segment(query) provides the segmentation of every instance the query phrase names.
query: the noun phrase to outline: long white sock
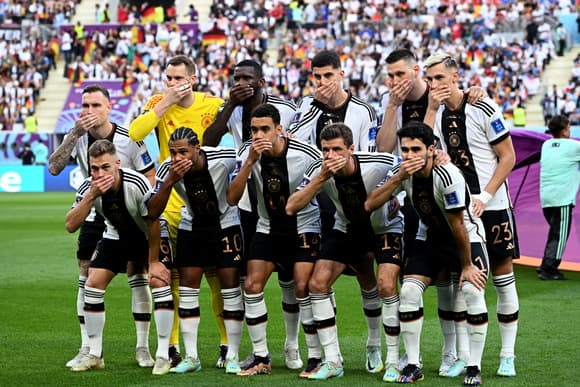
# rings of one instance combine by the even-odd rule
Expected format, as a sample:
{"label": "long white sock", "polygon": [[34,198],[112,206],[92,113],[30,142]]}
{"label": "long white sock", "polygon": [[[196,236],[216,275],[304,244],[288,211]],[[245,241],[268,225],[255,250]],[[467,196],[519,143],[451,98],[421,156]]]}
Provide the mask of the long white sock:
{"label": "long white sock", "polygon": [[257,294],[245,294],[244,298],[246,321],[249,335],[252,342],[254,355],[264,357],[268,355],[267,336],[267,320],[268,320],[266,304],[264,300],[264,293],[262,292]]}
{"label": "long white sock", "polygon": [[152,293],[154,301],[154,314],[157,333],[158,345],[157,344],[156,358],[163,358],[168,359],[168,353],[170,336],[174,317],[174,304],[170,286],[166,286],[160,288],[152,289]]}
{"label": "long white sock", "polygon": [[152,303],[152,298],[148,283],[148,274],[137,274],[127,278],[132,291],[132,310],[136,327],[137,341],[136,347],[149,347],[149,330],[151,317]]}
{"label": "long white sock", "polygon": [[84,310],[85,298],[85,285],[87,277],[79,275],[78,289],[77,296],[77,314],[79,322],[80,327],[81,341],[81,348],[88,348],[90,345],[85,323],[85,314]]}
{"label": "long white sock", "polygon": [[85,324],[89,340],[90,352],[89,353],[97,357],[102,357],[102,344],[103,332],[106,318],[105,313],[105,307],[104,300],[105,290],[85,286],[85,304],[84,308],[85,316]]}
{"label": "long white sock", "polygon": [[373,346],[381,348],[381,329],[382,321],[381,314],[382,310],[381,299],[380,299],[377,286],[376,286],[371,289],[367,290],[360,288],[361,297],[365,316],[367,323],[368,334],[367,341],[367,347]]}
{"label": "long white sock", "polygon": [[442,353],[451,353],[456,354],[456,339],[454,315],[453,311],[454,299],[453,285],[451,281],[435,281],[437,291],[438,311],[438,315],[442,333],[443,334],[444,342]]}
{"label": "long white sock", "polygon": [[397,365],[399,358],[400,327],[399,318],[400,299],[398,294],[393,296],[383,298],[382,318],[386,341],[387,349],[386,363]]}
{"label": "long white sock", "polygon": [[336,326],[336,321],[331,300],[328,294],[319,294],[311,293],[310,295],[314,322],[317,328],[317,331],[320,342],[324,350],[326,360],[336,364],[341,365],[337,331]]}
{"label": "long white sock", "polygon": [[502,346],[500,356],[514,356],[515,350],[515,343],[517,335],[518,325],[519,303],[514,274],[513,272],[504,275],[494,276],[493,281],[497,294],[497,314],[499,325]]}
{"label": "long white sock", "polygon": [[408,363],[418,365],[420,353],[420,339],[423,322],[423,309],[420,305],[422,304],[422,295],[425,289],[425,285],[422,282],[412,278],[405,278],[401,287],[400,294],[400,307],[399,309],[400,329],[408,359]]}
{"label": "long white sock", "polygon": [[462,287],[462,291],[465,297],[467,308],[467,315],[468,329],[470,344],[470,359],[467,366],[477,366],[481,371],[481,364],[485,343],[488,324],[488,317],[484,294],[484,290],[478,290],[474,285],[469,282],[465,281]]}
{"label": "long white sock", "polygon": [[298,348],[298,337],[300,321],[299,306],[295,294],[295,288],[294,281],[284,281],[278,280],[282,293],[282,307],[284,316],[286,333],[285,344],[285,348]]}
{"label": "long white sock", "polygon": [[467,362],[470,357],[470,345],[467,320],[467,308],[464,295],[459,286],[459,281],[454,279],[453,285],[454,299],[453,314],[454,312],[455,327],[457,346],[457,357]]}
{"label": "long white sock", "polygon": [[322,356],[321,351],[321,345],[313,318],[312,305],[310,296],[303,298],[298,298],[300,309],[300,317],[305,335],[305,339],[308,349],[308,358],[314,358],[321,359]]}
{"label": "long white sock", "polygon": [[242,331],[242,323],[244,314],[241,288],[237,287],[236,288],[222,289],[221,292],[224,304],[224,310],[223,312],[224,322],[228,339],[228,350],[226,355],[226,359],[233,359],[238,357],[240,343]]}
{"label": "long white sock", "polygon": [[198,331],[200,320],[199,295],[199,288],[192,288],[179,286],[179,309],[180,325],[187,357],[198,359],[197,341]]}

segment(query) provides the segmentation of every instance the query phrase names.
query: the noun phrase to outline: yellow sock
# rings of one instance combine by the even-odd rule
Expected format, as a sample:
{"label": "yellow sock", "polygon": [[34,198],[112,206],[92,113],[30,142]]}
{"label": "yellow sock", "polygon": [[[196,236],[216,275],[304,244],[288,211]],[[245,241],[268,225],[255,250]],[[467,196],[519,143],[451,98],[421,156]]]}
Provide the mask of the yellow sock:
{"label": "yellow sock", "polygon": [[173,297],[174,305],[174,315],[173,324],[170,337],[170,346],[173,345],[179,347],[179,323],[180,325],[179,316],[179,273],[177,269],[173,269],[171,275],[172,275],[171,282],[171,289]]}
{"label": "yellow sock", "polygon": [[221,288],[219,280],[216,275],[216,271],[212,269],[205,271],[205,276],[207,281],[210,288],[211,296],[211,303],[212,309],[216,317],[216,320],[220,334],[220,345],[228,345],[228,340],[223,317],[223,308],[224,308],[222,295],[221,294]]}

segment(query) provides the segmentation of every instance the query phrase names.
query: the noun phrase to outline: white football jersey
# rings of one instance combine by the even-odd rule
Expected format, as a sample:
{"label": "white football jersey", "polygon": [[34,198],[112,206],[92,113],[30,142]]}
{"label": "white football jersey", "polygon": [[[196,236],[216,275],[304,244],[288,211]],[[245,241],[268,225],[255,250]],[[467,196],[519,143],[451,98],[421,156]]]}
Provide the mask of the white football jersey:
{"label": "white football jersey", "polygon": [[[293,102],[285,100],[275,96],[267,95],[264,103],[270,104],[277,108],[280,114],[280,123],[282,126],[284,131],[288,131],[288,130],[296,112],[296,106]],[[243,143],[251,138],[244,138],[243,123],[243,106],[236,106],[233,111],[227,123],[228,128],[232,133],[235,147],[239,150]],[[248,135],[252,136],[247,127]]]}
{"label": "white football jersey", "polygon": [[[249,184],[255,183],[258,202],[258,221],[256,231],[262,233],[269,234],[271,227],[270,211],[279,212],[285,212],[286,200],[296,189],[302,181],[306,169],[315,161],[321,159],[322,155],[320,151],[311,145],[296,139],[287,138],[284,155],[276,158],[269,158],[273,162],[266,167],[262,165],[269,159],[263,155],[260,161],[254,164],[252,170],[252,179]],[[312,202],[297,213],[297,233],[304,233],[309,232],[320,233],[320,217],[317,202]],[[249,154],[251,144],[248,140],[241,148],[238,154],[237,166],[235,174],[237,174],[246,160]],[[264,194],[269,195],[268,192],[275,192],[275,203],[271,203],[269,198],[265,198]],[[288,188],[286,192],[280,192],[282,187]],[[266,182],[263,180],[266,175]]]}
{"label": "white football jersey", "polygon": [[[488,98],[471,105],[464,102],[463,106],[456,111],[450,111],[443,105],[438,111],[436,118],[434,132],[441,140],[442,147],[450,156],[452,161],[463,173],[472,194],[479,194],[486,186],[492,177],[498,165],[498,158],[492,146],[511,136],[509,130],[503,118],[502,113],[497,104]],[[487,210],[499,210],[511,207],[507,180],[499,188],[486,207]]]}
{"label": "white football jersey", "polygon": [[[375,188],[385,177],[394,165],[398,164],[396,157],[388,153],[355,152],[353,156],[357,165],[357,174],[353,175],[352,179],[362,178],[365,190],[367,194]],[[403,215],[399,212],[392,220],[388,220],[389,213],[388,204],[388,203],[371,213],[370,220],[375,234],[394,233],[402,233],[403,227]],[[347,232],[347,226],[350,222],[345,213],[345,207],[340,199],[335,177],[325,180],[322,191],[328,194],[336,208],[334,229],[338,230],[342,232]],[[303,189],[320,171],[322,166],[322,160],[318,159],[306,171],[302,182],[298,189],[299,190]],[[364,211],[364,201],[355,204],[359,211]]]}
{"label": "white football jersey", "polygon": [[[236,150],[232,148],[212,147],[202,146],[201,150],[206,159],[206,171],[209,175],[213,184],[211,187],[198,184],[192,190],[186,188],[186,184],[184,180],[186,176],[174,185],[175,190],[183,201],[185,205],[181,212],[181,222],[179,226],[180,229],[191,231],[195,212],[191,198],[199,198],[199,203],[203,202],[207,205],[214,207],[211,211],[215,212],[215,216],[219,217],[219,223],[223,229],[240,224],[237,207],[228,205],[226,197],[226,190],[229,183],[229,175],[234,171],[236,163]],[[167,158],[161,165],[156,174],[156,183],[152,192],[155,194],[169,175],[171,164],[171,158]],[[212,190],[215,190],[215,194],[216,204],[212,199]],[[197,176],[204,172],[198,172]]]}
{"label": "white football jersey", "polygon": [[[343,121],[340,117],[328,117],[324,124],[342,122],[350,128],[353,134],[353,143],[355,147],[355,151],[365,151],[374,152],[376,149],[377,119],[376,113],[372,107],[354,95],[353,97],[350,92]],[[317,128],[319,119],[324,119],[323,113],[326,114],[321,104],[315,101],[313,96],[307,96],[302,99],[289,130],[290,134],[302,140],[315,145],[319,143]]]}
{"label": "white football jersey", "polygon": [[485,242],[485,232],[481,220],[473,215],[471,205],[471,196],[463,175],[459,169],[453,164],[449,163],[444,165],[434,166],[431,175],[427,178],[420,178],[416,176],[412,176],[401,184],[395,192],[405,190],[420,218],[420,224],[417,239],[426,240],[429,228],[432,234],[444,238],[453,238],[449,222],[446,213],[455,211],[463,210],[464,223],[468,233],[470,242]]}
{"label": "white football jersey", "polygon": [[[113,211],[116,212],[118,218],[124,225],[131,224],[129,222],[134,222],[135,228],[147,236],[147,227],[144,219],[148,214],[148,210],[146,206],[145,201],[147,194],[151,189],[150,181],[143,175],[128,168],[120,168],[122,183],[122,199],[119,195],[122,203],[114,205]],[[107,211],[109,209],[103,207],[104,197],[100,196],[96,200],[93,207],[97,212],[105,218],[105,222],[106,228],[103,234],[103,238],[118,240],[121,239],[114,219],[110,218]],[[83,198],[90,190],[92,178],[88,177],[81,185],[77,191],[75,202],[73,208],[77,206]],[[126,218],[127,213],[130,219]]]}

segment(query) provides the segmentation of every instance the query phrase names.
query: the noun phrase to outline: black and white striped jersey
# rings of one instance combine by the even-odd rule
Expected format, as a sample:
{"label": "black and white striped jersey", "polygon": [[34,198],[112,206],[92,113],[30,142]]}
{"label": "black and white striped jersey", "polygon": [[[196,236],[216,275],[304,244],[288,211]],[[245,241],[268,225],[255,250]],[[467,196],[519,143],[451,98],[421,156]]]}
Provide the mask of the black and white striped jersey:
{"label": "black and white striped jersey", "polygon": [[423,178],[415,175],[404,181],[395,193],[400,190],[405,190],[421,220],[417,236],[418,240],[426,240],[428,229],[430,236],[454,239],[447,216],[447,212],[463,211],[464,223],[471,242],[485,242],[485,233],[481,219],[472,215],[471,202],[471,195],[462,173],[455,165],[449,163],[444,165],[434,166],[429,177]]}
{"label": "black and white striped jersey", "polygon": [[352,131],[353,135],[353,143],[355,147],[355,151],[367,151],[372,152],[376,151],[377,118],[376,113],[372,107],[357,97],[353,96],[350,93],[345,106],[332,111],[314,99],[314,96],[306,96],[302,99],[289,130],[290,134],[302,140],[310,143],[320,148],[319,134],[322,128],[327,125],[334,123],[342,122],[348,126]]}
{"label": "black and white striped jersey", "polygon": [[[150,181],[143,175],[128,168],[121,168],[119,171],[121,179],[121,189],[117,192],[108,192],[97,198],[94,205],[94,209],[105,218],[106,229],[103,234],[103,238],[118,240],[142,233],[147,239],[147,228],[144,218],[149,213],[145,203],[146,196],[151,189]],[[77,191],[75,202],[73,208],[79,203],[89,191],[91,187],[92,178],[88,177],[81,185]]]}
{"label": "black and white striped jersey", "polygon": [[[336,208],[334,229],[347,233],[347,225],[353,222],[364,221],[364,216],[369,217],[364,208],[364,202],[368,193],[376,187],[385,177],[394,165],[398,164],[397,158],[389,153],[356,152],[352,155],[357,165],[355,174],[348,177],[341,177],[335,176],[325,181],[322,191],[328,194]],[[389,211],[387,203],[370,214],[370,222],[375,234],[394,233],[402,233],[403,227],[403,216],[399,213],[392,220],[388,220]],[[298,189],[303,189],[321,170],[323,160],[319,159],[309,166],[304,175],[304,179]]]}
{"label": "black and white striped jersey", "polygon": [[[479,101],[472,105],[466,103],[467,95],[462,105],[457,111],[451,111],[443,105],[438,111],[434,127],[435,134],[439,137],[444,148],[450,156],[452,161],[463,173],[472,194],[479,194],[486,186],[492,177],[498,165],[498,158],[492,146],[510,137],[509,129],[503,118],[502,113],[497,104],[489,98]],[[487,210],[499,210],[512,207],[506,180],[497,191],[486,207]]]}
{"label": "black and white striped jersey", "polygon": [[[236,150],[232,148],[212,147],[203,146],[200,153],[206,160],[204,170],[193,173],[188,173],[173,187],[184,203],[181,213],[180,229],[191,231],[194,228],[212,228],[219,227],[223,229],[239,224],[238,210],[236,206],[231,206],[227,203],[226,194],[230,174],[234,171],[236,163]],[[156,183],[152,193],[155,194],[169,175],[171,164],[171,158],[167,158],[161,165],[156,174]]]}
{"label": "black and white striped jersey", "polygon": [[[287,138],[283,154],[278,157],[261,156],[260,161],[254,164],[252,170],[252,181],[256,186],[258,205],[258,213],[259,217],[256,230],[258,232],[268,234],[272,231],[289,228],[294,221],[294,233],[320,232],[320,217],[317,202],[310,203],[303,209],[299,211],[295,219],[285,214],[285,209],[288,197],[293,193],[302,181],[306,169],[314,162],[321,159],[322,155],[320,151],[311,145],[296,139]],[[241,169],[249,154],[251,142],[245,142],[238,153],[236,173]]]}
{"label": "black and white striped jersey", "polygon": [[[227,123],[228,129],[231,131],[234,141],[235,146],[238,150],[246,140],[247,141],[251,138],[250,121],[251,121],[250,112],[244,113],[243,106],[236,106],[233,111]],[[266,95],[264,103],[270,104],[277,108],[280,114],[281,121],[280,122],[284,131],[288,131],[288,130],[293,119],[297,108],[294,103],[272,95]]]}

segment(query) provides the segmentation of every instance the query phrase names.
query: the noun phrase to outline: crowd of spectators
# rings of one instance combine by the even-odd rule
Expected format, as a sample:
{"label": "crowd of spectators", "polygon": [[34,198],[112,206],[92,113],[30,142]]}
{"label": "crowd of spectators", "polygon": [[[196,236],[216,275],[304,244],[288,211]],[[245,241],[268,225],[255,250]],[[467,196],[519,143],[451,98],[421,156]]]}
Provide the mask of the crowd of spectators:
{"label": "crowd of spectators", "polygon": [[48,79],[50,70],[56,68],[56,56],[58,52],[58,44],[55,26],[67,22],[74,13],[77,2],[73,1],[8,0],[0,2],[0,130],[18,130],[25,127],[26,118],[34,114],[36,106],[39,101],[40,90]]}
{"label": "crowd of spectators", "polygon": [[[416,53],[419,63],[435,51],[445,51],[455,56],[460,64],[460,81],[462,88],[478,85],[487,90],[508,116],[514,108],[524,106],[531,96],[544,92],[541,78],[543,70],[553,57],[561,53],[560,26],[556,23],[558,15],[575,11],[572,2],[565,0],[557,2],[527,2],[520,0],[477,0],[473,1],[417,0],[334,1],[328,0],[265,0],[254,2],[238,0],[214,0],[208,20],[200,26],[202,40],[180,29],[177,23],[175,6],[165,9],[165,21],[161,23],[144,22],[145,3],[141,8],[120,0],[116,19],[122,26],[86,32],[80,23],[61,29],[59,50],[65,61],[63,75],[73,83],[88,79],[120,79],[139,83],[136,107],[154,93],[162,92],[162,70],[167,59],[177,54],[191,55],[198,65],[198,88],[226,99],[232,84],[230,69],[241,60],[254,59],[262,63],[269,93],[298,101],[303,96],[314,91],[310,75],[310,59],[321,49],[335,49],[341,54],[346,85],[354,94],[376,105],[388,87],[384,59],[394,47],[407,47]],[[36,95],[54,64],[54,51],[50,44],[51,35],[39,27],[43,25],[61,26],[69,21],[77,1],[9,1],[0,3],[0,19],[17,23],[29,22],[34,39],[1,42],[3,113],[8,126],[34,111],[35,99],[27,103],[25,95]],[[108,4],[96,3],[95,8],[95,24],[106,24],[112,19]],[[191,21],[197,21],[199,15],[194,5],[190,5],[186,13]],[[268,43],[273,37],[277,50],[268,51]],[[17,97],[6,100],[8,94]]]}

